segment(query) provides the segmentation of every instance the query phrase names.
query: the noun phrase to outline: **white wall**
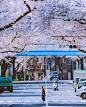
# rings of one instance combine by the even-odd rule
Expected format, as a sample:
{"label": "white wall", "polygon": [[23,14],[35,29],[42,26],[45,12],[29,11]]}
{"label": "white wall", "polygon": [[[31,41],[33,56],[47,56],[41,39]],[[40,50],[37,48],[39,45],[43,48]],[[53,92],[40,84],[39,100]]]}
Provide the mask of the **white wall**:
{"label": "white wall", "polygon": [[78,69],[78,61],[76,59],[76,69]]}
{"label": "white wall", "polygon": [[56,65],[56,72],[57,70],[59,74],[59,65]]}

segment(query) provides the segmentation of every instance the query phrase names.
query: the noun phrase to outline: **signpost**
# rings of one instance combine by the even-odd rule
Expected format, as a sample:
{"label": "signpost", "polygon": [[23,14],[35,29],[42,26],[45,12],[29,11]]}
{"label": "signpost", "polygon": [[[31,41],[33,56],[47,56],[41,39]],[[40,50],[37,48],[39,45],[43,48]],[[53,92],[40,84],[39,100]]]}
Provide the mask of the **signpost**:
{"label": "signpost", "polygon": [[30,67],[28,67],[28,70],[30,70]]}

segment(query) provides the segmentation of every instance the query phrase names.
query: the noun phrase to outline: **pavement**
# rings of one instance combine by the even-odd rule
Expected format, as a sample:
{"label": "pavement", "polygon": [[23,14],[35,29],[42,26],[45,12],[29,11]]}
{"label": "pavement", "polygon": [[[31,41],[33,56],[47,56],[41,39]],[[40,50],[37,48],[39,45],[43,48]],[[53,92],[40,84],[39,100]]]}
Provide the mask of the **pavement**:
{"label": "pavement", "polygon": [[[37,84],[46,83],[44,82],[48,83],[51,83],[52,85],[53,81],[52,79],[52,81],[48,80],[35,80],[29,81],[30,80],[26,81],[13,81],[13,84],[29,84],[27,83],[31,84],[35,84],[33,83]],[[72,84],[73,82],[73,80],[60,80],[57,82],[61,83],[65,83]]]}
{"label": "pavement", "polygon": [[[27,81],[14,81],[17,82],[22,82],[19,84],[13,84],[13,92],[5,91],[2,93],[0,93],[0,107],[28,107],[28,106],[31,107],[44,107],[48,106],[50,107],[57,106],[55,107],[61,106],[59,107],[63,106],[68,107],[66,106],[75,107],[86,107],[86,99],[82,99],[81,97],[77,96],[76,97],[76,93],[74,91],[73,85],[71,80],[60,80],[58,81],[62,83],[58,85],[59,90],[58,91],[54,91],[53,88],[53,84],[51,84],[54,81],[50,81],[51,83],[46,83],[46,80],[44,84],[43,81],[37,81],[35,82],[40,82],[40,84],[35,84],[34,82],[36,81],[32,81],[31,80],[32,84],[26,83],[28,84],[20,84],[23,82],[29,82]],[[43,86],[45,90],[46,95],[45,97],[45,101],[43,102],[41,98],[41,90],[42,92],[41,86]]]}

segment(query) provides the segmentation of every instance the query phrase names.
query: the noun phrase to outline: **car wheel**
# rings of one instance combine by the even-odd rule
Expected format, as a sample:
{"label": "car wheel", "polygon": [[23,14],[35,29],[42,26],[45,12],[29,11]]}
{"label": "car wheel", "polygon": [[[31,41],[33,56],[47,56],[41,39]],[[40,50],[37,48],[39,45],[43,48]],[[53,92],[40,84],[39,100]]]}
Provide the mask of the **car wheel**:
{"label": "car wheel", "polygon": [[86,98],[86,94],[82,94],[81,96],[83,100],[84,99]]}
{"label": "car wheel", "polygon": [[10,92],[13,92],[13,90],[10,90]]}
{"label": "car wheel", "polygon": [[0,91],[1,94],[3,91]]}

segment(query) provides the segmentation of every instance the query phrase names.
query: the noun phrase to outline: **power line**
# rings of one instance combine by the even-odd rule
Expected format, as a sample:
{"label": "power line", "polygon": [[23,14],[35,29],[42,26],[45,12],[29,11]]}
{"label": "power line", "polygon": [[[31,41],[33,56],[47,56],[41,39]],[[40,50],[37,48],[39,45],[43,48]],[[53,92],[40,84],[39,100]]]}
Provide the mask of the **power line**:
{"label": "power line", "polygon": [[86,37],[86,36],[50,36],[53,37]]}

